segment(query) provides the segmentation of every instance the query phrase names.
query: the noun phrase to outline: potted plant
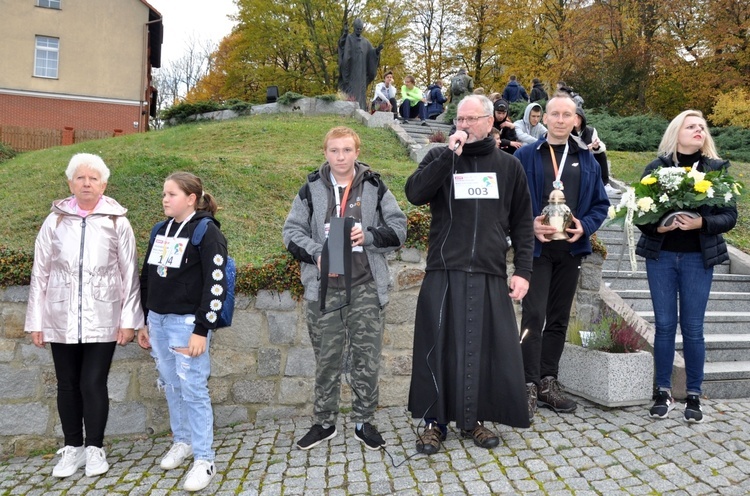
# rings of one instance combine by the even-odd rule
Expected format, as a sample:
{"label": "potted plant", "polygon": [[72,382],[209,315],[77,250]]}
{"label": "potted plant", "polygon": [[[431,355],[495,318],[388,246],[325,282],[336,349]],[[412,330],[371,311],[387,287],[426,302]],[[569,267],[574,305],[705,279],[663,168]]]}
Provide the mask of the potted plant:
{"label": "potted plant", "polygon": [[628,322],[609,308],[605,308],[600,317],[589,324],[574,319],[568,327],[568,339],[559,366],[559,379],[567,391],[607,407],[614,407],[645,404],[651,400],[653,388],[653,356],[648,352],[642,351],[645,341]]}

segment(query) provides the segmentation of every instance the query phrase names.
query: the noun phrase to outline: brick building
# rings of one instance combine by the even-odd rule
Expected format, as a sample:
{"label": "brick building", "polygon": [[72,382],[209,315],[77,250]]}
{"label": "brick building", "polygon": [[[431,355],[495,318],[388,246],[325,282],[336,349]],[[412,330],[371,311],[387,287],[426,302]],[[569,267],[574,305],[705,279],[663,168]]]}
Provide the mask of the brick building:
{"label": "brick building", "polygon": [[0,0],[0,31],[4,34],[0,46],[0,140],[20,151],[70,143],[87,139],[146,131],[155,91],[151,84],[151,69],[160,67],[162,36],[162,15],[143,0]]}

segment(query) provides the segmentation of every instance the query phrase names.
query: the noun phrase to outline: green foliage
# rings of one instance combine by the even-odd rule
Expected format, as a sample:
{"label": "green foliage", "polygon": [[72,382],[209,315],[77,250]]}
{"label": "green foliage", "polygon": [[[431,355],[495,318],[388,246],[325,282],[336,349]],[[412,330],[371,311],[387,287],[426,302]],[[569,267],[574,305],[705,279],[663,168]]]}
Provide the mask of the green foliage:
{"label": "green foliage", "polygon": [[573,344],[582,345],[589,349],[614,353],[627,353],[641,351],[646,344],[644,338],[640,336],[633,326],[626,322],[623,318],[607,306],[598,319],[588,324],[575,319],[568,325],[568,341]]}
{"label": "green foliage", "polygon": [[262,264],[248,265],[237,269],[236,291],[243,294],[254,295],[259,291],[263,289],[281,292],[288,290],[296,297],[301,297],[304,291],[300,278],[300,264],[287,252],[273,255],[266,259]]}
{"label": "green foliage", "polygon": [[30,276],[33,263],[33,253],[12,249],[0,244],[0,286],[4,287],[16,285],[28,285],[30,282]]}
{"label": "green foliage", "polygon": [[290,91],[286,92],[277,99],[278,104],[286,105],[290,105],[299,100],[305,97],[304,95]]}
{"label": "green foliage", "polygon": [[750,93],[743,88],[736,88],[728,92],[719,95],[713,108],[713,112],[708,117],[714,125],[721,126],[735,126],[743,128],[750,128]]}
{"label": "green foliage", "polygon": [[738,160],[744,162],[750,162],[750,129],[732,126],[734,127],[713,128],[709,129],[714,140],[720,156],[725,159],[732,160]]}
{"label": "green foliage", "polygon": [[319,95],[315,97],[321,101],[328,102],[334,102],[339,100],[339,95],[337,94],[327,94],[323,95]]}
{"label": "green foliage", "polygon": [[508,115],[513,122],[523,119],[524,113],[527,106],[528,102],[522,100],[515,102],[510,104],[509,113]]}
{"label": "green foliage", "polygon": [[11,147],[4,143],[0,142],[0,163],[8,160],[14,157],[17,153]]}
{"label": "green foliage", "polygon": [[457,115],[457,103],[451,103],[445,106],[444,118],[446,123],[452,124]]}
{"label": "green foliage", "polygon": [[223,105],[217,102],[209,101],[199,101],[201,102],[189,103],[183,102],[166,109],[161,112],[161,118],[166,121],[173,119],[175,119],[178,124],[186,122],[188,118],[194,115],[224,109]]}
{"label": "green foliage", "polygon": [[431,216],[428,206],[411,207],[410,209],[404,209],[404,205],[401,205],[402,209],[406,210],[407,220],[407,237],[404,246],[416,248],[422,250],[426,250],[428,246],[429,232],[430,228]]}
{"label": "green foliage", "polygon": [[586,111],[588,125],[596,128],[600,137],[606,145],[608,150],[631,151],[637,152],[642,151],[656,151],[668,124],[666,119],[653,115],[646,115],[622,117],[614,116],[602,111]]}
{"label": "green foliage", "polygon": [[244,113],[250,110],[252,106],[250,103],[237,99],[233,99],[226,102],[225,107],[231,110],[240,114]]}

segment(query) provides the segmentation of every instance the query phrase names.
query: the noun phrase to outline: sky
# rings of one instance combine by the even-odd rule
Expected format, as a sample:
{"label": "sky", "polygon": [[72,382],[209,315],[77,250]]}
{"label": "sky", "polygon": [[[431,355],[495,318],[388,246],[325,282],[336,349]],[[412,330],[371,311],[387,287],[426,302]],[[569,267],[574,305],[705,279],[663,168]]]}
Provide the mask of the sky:
{"label": "sky", "polygon": [[191,37],[198,42],[211,41],[217,45],[222,38],[230,33],[234,23],[226,17],[237,13],[237,7],[232,0],[146,0],[152,7],[161,13],[163,17],[164,35],[162,47],[162,68],[170,62],[181,58],[189,44]]}

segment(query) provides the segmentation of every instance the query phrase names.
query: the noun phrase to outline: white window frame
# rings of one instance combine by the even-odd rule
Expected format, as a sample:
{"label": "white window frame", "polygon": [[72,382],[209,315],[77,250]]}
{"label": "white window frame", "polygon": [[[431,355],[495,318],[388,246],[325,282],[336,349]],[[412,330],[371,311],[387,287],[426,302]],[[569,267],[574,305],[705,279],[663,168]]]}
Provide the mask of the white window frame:
{"label": "white window frame", "polygon": [[59,38],[39,35],[35,37],[34,77],[57,79],[59,71]]}
{"label": "white window frame", "polygon": [[61,0],[37,0],[37,5],[38,7],[54,9],[60,10],[61,8]]}

